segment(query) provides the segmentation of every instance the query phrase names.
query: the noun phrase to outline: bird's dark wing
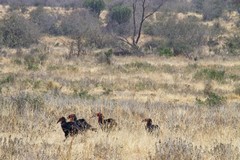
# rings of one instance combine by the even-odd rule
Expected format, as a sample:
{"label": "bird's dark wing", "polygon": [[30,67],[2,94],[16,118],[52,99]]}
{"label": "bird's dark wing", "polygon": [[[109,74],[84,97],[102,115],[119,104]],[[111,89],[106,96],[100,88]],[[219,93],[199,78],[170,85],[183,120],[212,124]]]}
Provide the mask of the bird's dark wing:
{"label": "bird's dark wing", "polygon": [[117,125],[116,121],[114,119],[110,118],[108,119],[106,119],[102,122],[104,123],[104,127],[107,129],[115,129]]}
{"label": "bird's dark wing", "polygon": [[159,129],[159,126],[158,125],[154,125],[155,130],[156,129]]}
{"label": "bird's dark wing", "polygon": [[76,128],[74,123],[72,122],[68,122],[64,123],[61,125],[62,129],[65,134],[66,139],[69,135],[70,133],[71,136],[77,134],[78,133],[78,129]]}
{"label": "bird's dark wing", "polygon": [[83,129],[90,129],[92,126],[88,123],[87,122],[85,119],[78,119],[76,122],[78,126],[82,128]]}
{"label": "bird's dark wing", "polygon": [[109,123],[107,124],[111,123],[115,123],[115,120],[111,118],[107,119],[106,120],[105,118],[104,123]]}
{"label": "bird's dark wing", "polygon": [[159,126],[157,125],[153,125],[149,126],[147,130],[150,132],[156,131],[159,130]]}

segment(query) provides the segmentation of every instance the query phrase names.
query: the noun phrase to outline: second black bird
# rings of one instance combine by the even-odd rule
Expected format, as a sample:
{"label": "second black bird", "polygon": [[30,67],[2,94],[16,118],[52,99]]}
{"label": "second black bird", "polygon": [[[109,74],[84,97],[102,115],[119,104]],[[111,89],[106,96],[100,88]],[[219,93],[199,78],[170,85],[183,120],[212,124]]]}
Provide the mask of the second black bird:
{"label": "second black bird", "polygon": [[78,134],[78,129],[74,123],[72,122],[67,122],[65,117],[61,117],[58,121],[57,123],[61,122],[61,127],[65,135],[65,139],[64,142],[69,136],[73,136],[77,134]]}

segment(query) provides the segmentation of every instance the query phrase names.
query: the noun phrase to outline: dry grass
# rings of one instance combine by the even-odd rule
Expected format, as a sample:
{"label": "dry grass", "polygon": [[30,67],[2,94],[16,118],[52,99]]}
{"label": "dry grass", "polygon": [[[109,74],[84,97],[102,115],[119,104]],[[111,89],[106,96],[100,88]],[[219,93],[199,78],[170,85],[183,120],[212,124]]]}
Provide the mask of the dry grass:
{"label": "dry grass", "polygon": [[[111,65],[98,63],[96,51],[78,58],[66,59],[69,45],[71,40],[65,37],[50,37],[46,36],[41,39],[42,44],[35,46],[39,53],[34,53],[40,60],[26,65],[25,59],[30,53],[28,49],[23,49],[23,55],[16,55],[16,50],[3,48],[8,54],[0,59],[0,159],[30,159],[40,159],[44,160],[55,159],[65,160],[76,159],[86,160],[90,159],[105,160],[109,159],[138,160],[147,159],[151,160],[166,159],[176,159],[180,160],[197,159],[209,160],[216,159],[240,159],[239,141],[240,119],[239,113],[240,99],[239,83],[240,77],[240,59],[236,57],[232,58],[213,57],[200,59],[196,62],[182,57],[175,57],[167,58],[150,55],[142,57],[129,56],[125,57],[113,57]],[[64,142],[64,135],[59,124],[56,123],[60,116],[66,116],[74,112],[80,118],[84,118],[91,124],[98,129],[98,133],[90,132],[71,138]],[[93,114],[100,111],[104,113],[105,117],[114,117],[119,125],[119,130],[108,133],[102,132],[98,126],[97,120],[90,118]],[[161,132],[157,135],[150,135],[145,132],[142,119],[152,117],[154,123],[159,125]],[[218,103],[217,99],[208,99],[208,91],[224,98],[224,103]],[[72,11],[65,11],[60,8],[46,8],[51,11],[64,14]],[[224,23],[220,23],[230,31],[235,30],[235,26]],[[8,7],[4,8],[0,5],[1,17],[6,14]],[[198,102],[214,101],[215,106],[208,106],[207,103],[202,104]],[[143,41],[147,41],[149,37],[143,36]],[[49,51],[43,49],[46,43]],[[187,16],[180,14],[179,18]]]}
{"label": "dry grass", "polygon": [[[193,159],[239,159],[239,131],[240,127],[239,106],[239,95],[236,91],[239,85],[240,65],[239,59],[222,60],[218,59],[202,59],[196,62],[180,57],[166,58],[154,56],[138,57],[113,57],[111,65],[97,63],[96,55],[87,55],[83,57],[66,60],[67,48],[63,45],[55,46],[49,42],[50,51],[36,69],[28,69],[24,61],[24,56],[28,54],[27,49],[20,57],[15,55],[15,50],[9,51],[6,57],[0,57],[0,86],[1,90],[0,97],[0,159],[105,159]],[[120,130],[108,134],[101,131],[96,132],[88,132],[63,142],[64,136],[59,124],[56,124],[58,118],[75,112],[79,118],[84,117],[91,124],[99,129],[96,119],[90,119],[92,113],[102,111],[105,116],[115,118],[119,124]],[[212,107],[196,104],[196,98],[205,99],[204,89],[206,88],[206,81],[211,81],[211,91],[225,98],[225,103]],[[197,72],[207,68],[215,71],[225,70],[222,81],[212,79],[203,79],[195,76]],[[160,125],[161,131],[160,135],[148,135],[144,129],[144,125],[141,120],[150,116],[155,123]]]}
{"label": "dry grass", "polygon": [[[0,159],[25,160],[40,159],[44,160],[55,159],[65,160],[76,159],[86,160],[91,159],[103,160],[112,159],[134,160],[149,159],[179,159],[186,160],[190,159],[219,160],[240,159],[240,152],[239,148],[240,142],[239,136],[240,124],[240,102],[240,59],[236,57],[232,58],[213,57],[200,59],[196,62],[182,57],[165,58],[152,55],[141,57],[130,56],[124,57],[113,57],[111,65],[98,62],[96,52],[78,58],[66,59],[71,40],[65,37],[52,37],[46,36],[41,39],[42,44],[34,46],[34,54],[36,58],[33,62],[25,63],[30,54],[30,50],[24,49],[22,55],[18,55],[14,49],[2,48],[7,52],[6,56],[0,56]],[[64,142],[64,135],[59,124],[56,123],[60,116],[66,116],[74,112],[80,118],[84,118],[91,124],[98,129],[98,133],[90,132],[70,138]],[[119,130],[108,133],[102,132],[98,126],[97,120],[89,118],[100,110],[105,116],[115,118],[119,126]],[[145,132],[142,119],[152,117],[154,124],[161,126],[159,135],[150,135]],[[221,25],[230,32],[237,31],[236,26],[231,23],[238,20],[236,13],[232,13],[227,21],[220,19]],[[45,8],[50,12],[64,14],[69,14],[71,10],[66,11],[62,8]],[[9,7],[0,5],[0,20],[8,13]],[[220,104],[218,99],[210,99],[209,92],[223,98]],[[189,14],[178,14],[180,19],[193,15]],[[141,41],[148,41],[150,37],[143,35]],[[152,19],[157,20],[161,13],[156,13]],[[25,16],[35,8],[30,8]],[[206,102],[211,102],[216,105],[211,106]],[[201,15],[194,15],[200,19]],[[208,22],[211,26],[214,22]]]}
{"label": "dry grass", "polygon": [[[238,159],[239,153],[238,147],[239,145],[238,137],[240,125],[239,120],[239,106],[223,106],[214,108],[158,103],[139,103],[135,101],[110,101],[106,99],[92,101],[69,97],[59,96],[59,97],[49,94],[43,97],[45,103],[34,109],[30,103],[27,103],[20,108],[10,99],[2,98],[1,118],[2,122],[1,131],[1,158],[10,159],[176,159],[218,159],[218,155],[226,159]],[[66,142],[63,142],[64,137],[60,127],[56,122],[59,116],[76,113],[81,117],[85,117],[92,125],[97,126],[96,119],[90,119],[89,116],[98,111],[102,111],[107,117],[114,117],[119,124],[120,130],[109,133],[105,133],[100,130],[96,133],[91,131],[73,138],[69,138]],[[160,124],[161,132],[159,136],[153,135],[148,135],[144,130],[144,126],[141,122],[142,119],[151,116],[155,123]],[[20,98],[22,93],[15,96]]]}

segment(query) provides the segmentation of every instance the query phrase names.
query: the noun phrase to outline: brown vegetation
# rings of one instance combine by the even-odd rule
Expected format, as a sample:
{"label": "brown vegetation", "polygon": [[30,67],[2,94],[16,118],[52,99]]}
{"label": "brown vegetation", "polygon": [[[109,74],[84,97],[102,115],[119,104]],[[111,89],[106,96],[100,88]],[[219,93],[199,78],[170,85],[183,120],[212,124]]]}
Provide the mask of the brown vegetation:
{"label": "brown vegetation", "polygon": [[[212,21],[203,21],[201,13],[168,13],[172,10],[166,12],[156,13],[154,19],[159,22],[163,16],[172,18],[178,15],[176,20],[181,22],[182,29],[186,32],[185,23],[191,21],[188,26],[193,22],[212,27],[213,31],[219,30],[218,34],[213,33],[213,39],[209,39],[208,44],[203,43],[191,52],[195,56],[188,58],[182,55],[172,56],[173,48],[161,48],[163,38],[155,35],[140,36],[144,38],[138,41],[145,56],[118,56],[114,55],[115,40],[95,30],[80,38],[79,46],[75,38],[74,47],[74,53],[79,51],[84,43],[84,54],[68,57],[70,45],[74,40],[68,37],[62,36],[45,35],[40,38],[38,44],[31,45],[30,48],[9,48],[1,46],[0,53],[0,159],[41,159],[45,160],[54,159],[68,160],[73,159],[117,159],[178,159],[182,160],[191,159],[240,159],[239,140],[240,121],[239,108],[240,93],[239,89],[240,71],[240,59],[238,55],[239,45],[238,37],[231,38],[232,34],[237,35],[239,16],[231,16],[221,17]],[[75,136],[79,130],[80,125],[74,129],[78,118],[71,113],[76,113],[87,119],[92,126],[116,126],[120,129],[109,132],[98,130],[98,132],[84,132]],[[148,134],[141,122],[145,117],[151,117],[155,124],[161,125],[160,134]],[[56,120],[63,115],[69,115],[69,123],[63,117],[60,121],[62,125],[56,124]],[[63,18],[67,19],[74,9],[61,9],[65,13],[69,13]],[[147,129],[155,128],[148,118]],[[90,15],[87,11],[83,18],[87,23]],[[94,115],[98,117],[98,121],[89,117],[94,113],[99,113]],[[55,8],[47,7],[47,11],[58,12]],[[105,120],[102,114],[115,119]],[[9,11],[7,6],[7,11],[1,11],[5,16]],[[63,133],[68,137],[63,143]],[[169,10],[169,6],[163,6],[164,10]],[[181,49],[181,45],[172,41]],[[177,36],[171,34],[176,33],[173,29],[170,35]],[[235,11],[230,15],[238,15]],[[75,29],[78,29],[78,25],[74,25]],[[147,46],[144,40],[149,41]],[[78,32],[85,33],[82,29]],[[184,39],[179,38],[179,43]],[[74,20],[79,16],[73,16]],[[91,22],[96,20],[92,17]],[[24,13],[29,14],[30,10]],[[187,33],[187,38],[191,39]],[[90,130],[94,130],[91,126]]]}

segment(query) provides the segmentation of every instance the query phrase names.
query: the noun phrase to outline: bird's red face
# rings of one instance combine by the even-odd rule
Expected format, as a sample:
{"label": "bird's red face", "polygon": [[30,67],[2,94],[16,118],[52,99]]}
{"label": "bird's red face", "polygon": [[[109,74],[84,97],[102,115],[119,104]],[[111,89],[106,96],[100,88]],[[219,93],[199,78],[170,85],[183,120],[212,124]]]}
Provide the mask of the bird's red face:
{"label": "bird's red face", "polygon": [[74,121],[75,117],[76,119],[76,115],[75,114],[71,114],[66,118],[70,120],[68,121],[72,121],[70,122]]}
{"label": "bird's red face", "polygon": [[95,114],[90,118],[98,117],[99,118],[103,118],[104,117],[102,113],[100,113],[100,112]]}
{"label": "bird's red face", "polygon": [[103,117],[103,114],[99,112],[99,113],[96,114],[97,117]]}

